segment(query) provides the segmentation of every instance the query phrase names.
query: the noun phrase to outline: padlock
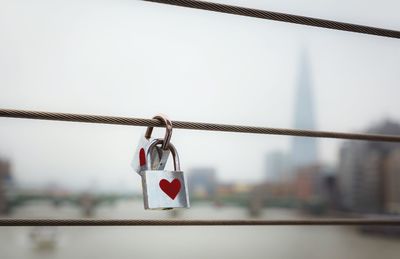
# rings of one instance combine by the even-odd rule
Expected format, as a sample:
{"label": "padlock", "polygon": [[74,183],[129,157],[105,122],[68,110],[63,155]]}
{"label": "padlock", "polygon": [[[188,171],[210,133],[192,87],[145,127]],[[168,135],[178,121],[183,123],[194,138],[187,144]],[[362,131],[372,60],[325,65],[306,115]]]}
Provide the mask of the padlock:
{"label": "padlock", "polygon": [[[144,204],[145,209],[161,209],[184,208],[189,208],[190,206],[187,185],[184,174],[180,169],[180,163],[177,151],[173,145],[169,143],[168,147],[172,154],[174,165],[174,171],[160,170],[146,170],[141,172],[142,181]],[[147,155],[148,169],[152,161],[150,155],[152,151],[157,145],[162,143],[163,139],[158,139],[149,145]]]}
{"label": "padlock", "polygon": [[166,131],[164,139],[161,146],[156,146],[153,150],[150,155],[151,161],[150,167],[147,167],[147,156],[146,156],[149,146],[154,139],[151,136],[154,127],[148,127],[144,136],[142,136],[137,147],[136,151],[131,163],[132,168],[140,175],[141,172],[148,169],[155,170],[162,170],[164,169],[170,153],[170,151],[167,147],[170,141],[172,134],[172,124],[170,120],[164,115],[158,115],[152,118],[162,120],[166,126]]}

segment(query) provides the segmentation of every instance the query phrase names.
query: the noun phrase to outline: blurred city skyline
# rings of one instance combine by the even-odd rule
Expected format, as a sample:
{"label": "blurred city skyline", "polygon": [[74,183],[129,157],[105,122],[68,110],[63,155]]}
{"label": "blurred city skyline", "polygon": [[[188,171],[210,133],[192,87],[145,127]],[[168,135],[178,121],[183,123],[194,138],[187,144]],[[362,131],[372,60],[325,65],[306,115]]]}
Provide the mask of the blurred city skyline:
{"label": "blurred city skyline", "polygon": [[[0,104],[2,108],[39,110],[140,117],[150,118],[161,111],[174,120],[181,120],[278,127],[294,127],[295,89],[300,76],[300,52],[307,50],[315,102],[316,129],[359,132],[387,118],[400,122],[400,108],[397,97],[400,80],[400,47],[398,40],[301,26],[134,1],[55,1],[44,0],[34,2],[1,0],[0,5],[0,92]],[[14,174],[19,182],[44,185],[54,183],[78,189],[91,188],[140,191],[140,180],[129,165],[137,143],[146,128],[40,121],[0,118],[0,156],[11,160]],[[290,151],[290,137],[175,130],[172,139],[181,156],[182,168],[186,171],[201,166],[215,168],[221,181],[246,181],[255,182],[265,177],[265,154],[275,150]],[[387,1],[386,6],[379,1],[379,7],[384,9],[385,16],[375,17],[377,3],[363,3],[365,11],[355,12],[358,1],[351,1],[355,6],[341,13],[350,2],[323,1],[306,10],[301,4],[305,2],[285,1],[279,4],[268,1],[236,1],[231,3],[253,7],[371,25],[400,29],[400,22],[397,18],[398,3]],[[342,140],[322,140],[318,141],[318,156],[321,162],[329,166],[336,165]],[[155,135],[163,136],[162,129],[157,129]]]}

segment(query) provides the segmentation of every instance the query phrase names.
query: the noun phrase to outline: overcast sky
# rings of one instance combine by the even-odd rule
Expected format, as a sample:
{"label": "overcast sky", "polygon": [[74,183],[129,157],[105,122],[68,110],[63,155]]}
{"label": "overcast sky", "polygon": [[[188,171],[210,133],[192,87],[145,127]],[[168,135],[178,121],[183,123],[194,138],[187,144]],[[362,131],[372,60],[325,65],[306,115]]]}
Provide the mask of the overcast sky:
{"label": "overcast sky", "polygon": [[[276,127],[293,127],[294,94],[298,77],[300,51],[308,52],[315,101],[317,126],[319,130],[360,132],[373,123],[389,118],[400,122],[400,40],[329,30],[130,0],[36,0],[0,0],[0,108],[140,117],[149,118],[158,113],[164,113],[174,120],[198,121]],[[14,174],[21,183],[47,184],[54,183],[77,188],[140,190],[140,178],[130,169],[130,161],[137,143],[146,128],[0,118],[0,155],[12,161]],[[264,178],[267,153],[276,150],[289,151],[291,137],[175,130],[172,139],[179,152],[184,172],[198,166],[215,167],[220,180],[254,182]],[[264,1],[228,1],[238,5],[357,23],[400,30],[400,2],[392,0],[376,1],[347,0],[323,1],[296,0]],[[319,140],[318,144],[320,160],[330,166],[335,166],[340,140]],[[154,130],[155,136],[163,136],[163,130]]]}

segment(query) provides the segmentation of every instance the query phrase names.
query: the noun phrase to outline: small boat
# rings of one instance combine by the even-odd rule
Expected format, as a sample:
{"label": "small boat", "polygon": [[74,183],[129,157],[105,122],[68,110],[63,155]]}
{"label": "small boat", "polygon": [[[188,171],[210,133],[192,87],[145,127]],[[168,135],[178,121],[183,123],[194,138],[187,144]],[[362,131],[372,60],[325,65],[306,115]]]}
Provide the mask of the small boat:
{"label": "small boat", "polygon": [[57,235],[58,237],[57,229],[54,227],[36,227],[32,229],[32,230],[29,234],[31,240],[35,248],[39,250],[52,250],[56,247],[57,243]]}

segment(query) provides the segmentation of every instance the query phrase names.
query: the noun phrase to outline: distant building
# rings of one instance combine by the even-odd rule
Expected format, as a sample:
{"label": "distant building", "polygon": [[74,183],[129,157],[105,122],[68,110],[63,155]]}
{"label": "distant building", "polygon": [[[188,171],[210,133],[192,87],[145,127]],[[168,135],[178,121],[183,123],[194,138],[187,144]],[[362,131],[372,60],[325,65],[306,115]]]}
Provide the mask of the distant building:
{"label": "distant building", "polygon": [[389,213],[395,213],[400,214],[400,149],[397,149],[391,152],[386,161],[384,167],[385,168],[384,183],[385,188],[384,191],[384,210]]}
{"label": "distant building", "polygon": [[321,168],[315,165],[313,166],[303,167],[296,172],[295,181],[294,180],[295,195],[297,200],[305,202],[311,202],[321,196],[322,190],[321,191],[322,183]]}
{"label": "distant building", "polygon": [[[291,143],[291,150],[288,155],[278,151],[267,154],[266,180],[272,182],[293,181],[296,177],[296,172],[303,168],[307,168],[318,164],[317,151],[317,141],[315,138],[307,137],[293,137]],[[307,54],[304,49],[301,53],[299,65],[299,75],[297,83],[295,98],[294,123],[294,128],[299,129],[314,130],[316,126],[314,110],[314,101],[311,76],[309,63],[307,58]]]}
{"label": "distant building", "polygon": [[[310,68],[307,57],[306,52],[303,50],[300,60],[300,70],[295,98],[294,124],[294,128],[301,129],[314,130],[316,127],[314,109],[314,103],[311,78],[310,73]],[[315,138],[305,137],[293,137],[292,142],[292,150],[291,154],[292,164],[294,171],[298,168],[305,166],[313,165],[317,163],[317,141]]]}
{"label": "distant building", "polygon": [[289,156],[285,153],[279,151],[275,151],[268,154],[267,153],[266,164],[266,180],[270,182],[282,182],[287,181],[289,177],[290,168],[290,160]]}
{"label": "distant building", "polygon": [[202,198],[211,198],[215,196],[217,186],[216,173],[215,168],[194,168],[188,172],[188,185],[191,195]]}
{"label": "distant building", "polygon": [[[400,183],[397,178],[400,171],[397,171],[398,166],[396,149],[400,148],[400,144],[383,142],[366,142],[348,141],[341,146],[338,171],[338,182],[342,207],[347,210],[365,213],[377,213],[388,212],[388,207],[392,208],[398,199],[396,199],[396,189],[400,189]],[[387,121],[370,129],[367,133],[390,134],[400,134],[400,125],[389,121]]]}

